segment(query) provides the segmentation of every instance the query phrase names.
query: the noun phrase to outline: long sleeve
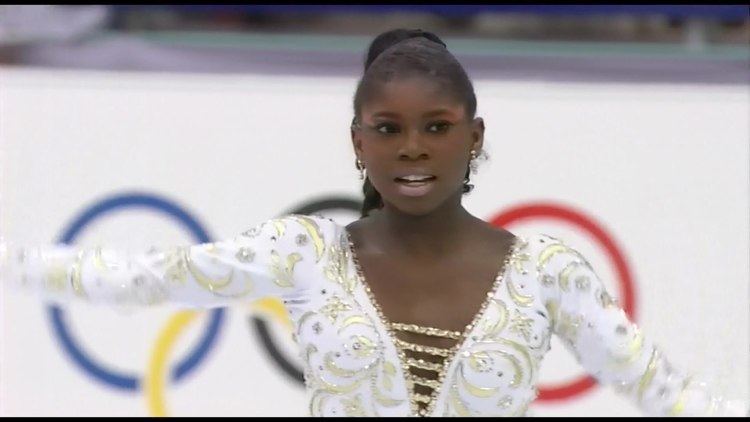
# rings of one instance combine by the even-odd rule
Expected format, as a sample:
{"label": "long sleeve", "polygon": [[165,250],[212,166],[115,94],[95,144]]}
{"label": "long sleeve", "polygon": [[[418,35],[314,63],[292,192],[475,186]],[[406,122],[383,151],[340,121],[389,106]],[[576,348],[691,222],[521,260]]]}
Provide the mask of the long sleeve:
{"label": "long sleeve", "polygon": [[537,268],[546,306],[551,318],[553,331],[584,368],[601,383],[614,386],[616,391],[629,397],[648,415],[669,416],[688,416],[711,415],[743,416],[747,414],[747,404],[737,400],[727,400],[714,394],[708,385],[697,380],[690,375],[672,366],[664,355],[627,316],[608,293],[592,267],[580,253],[560,240],[546,235],[539,235],[536,239]]}
{"label": "long sleeve", "polygon": [[305,294],[308,277],[304,276],[315,270],[325,245],[321,225],[325,220],[321,217],[289,215],[280,218],[267,220],[231,239],[220,241],[138,253],[131,253],[103,248],[84,249],[69,245],[51,245],[46,247],[22,248],[3,243],[0,265],[0,281],[12,289],[31,290],[54,302],[66,302],[72,300],[85,300],[95,304],[113,304],[143,306],[168,302],[188,307],[203,308],[218,307],[268,296],[295,298]]}

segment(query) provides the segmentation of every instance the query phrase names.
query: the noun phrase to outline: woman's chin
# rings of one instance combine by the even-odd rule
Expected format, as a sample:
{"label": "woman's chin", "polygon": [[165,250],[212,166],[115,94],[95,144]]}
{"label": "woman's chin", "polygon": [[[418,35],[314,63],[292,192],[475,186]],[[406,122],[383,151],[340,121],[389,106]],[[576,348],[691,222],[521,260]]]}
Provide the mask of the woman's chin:
{"label": "woman's chin", "polygon": [[432,200],[425,198],[398,198],[398,200],[391,201],[387,201],[388,205],[385,207],[389,207],[393,211],[395,211],[399,214],[416,217],[425,216],[435,212],[440,207],[440,203],[436,203]]}

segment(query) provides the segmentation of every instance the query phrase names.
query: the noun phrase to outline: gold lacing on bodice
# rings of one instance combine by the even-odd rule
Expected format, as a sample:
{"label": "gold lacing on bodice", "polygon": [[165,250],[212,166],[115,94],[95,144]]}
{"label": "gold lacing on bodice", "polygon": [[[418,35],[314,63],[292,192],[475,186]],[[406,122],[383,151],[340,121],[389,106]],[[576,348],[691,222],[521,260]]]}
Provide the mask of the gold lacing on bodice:
{"label": "gold lacing on bodice", "polygon": [[[439,391],[443,375],[446,358],[450,356],[453,350],[410,342],[398,338],[398,334],[409,333],[430,337],[453,340],[457,343],[462,337],[462,332],[453,331],[413,324],[390,322],[389,327],[396,337],[396,345],[406,358],[404,363],[410,373],[410,377],[413,383],[411,394],[413,400],[418,408],[418,413],[423,416],[426,414],[432,402]],[[421,376],[420,374],[428,374],[431,376]]]}
{"label": "gold lacing on bodice", "polygon": [[[350,233],[345,231],[348,247],[359,279],[369,299],[395,346],[397,351],[409,393],[412,412],[420,416],[426,416],[432,413],[438,395],[443,384],[448,367],[466,341],[466,338],[480,319],[484,316],[484,312],[500,286],[507,267],[512,256],[520,245],[520,238],[516,237],[510,249],[502,261],[491,288],[472,321],[465,327],[464,332],[453,331],[411,324],[392,322],[385,316],[369,285],[366,280]],[[435,347],[406,341],[398,337],[398,333],[409,333],[423,335],[431,337],[456,340],[451,348]],[[428,378],[412,373],[420,370],[429,372],[437,378]],[[417,390],[424,390],[425,395]]]}

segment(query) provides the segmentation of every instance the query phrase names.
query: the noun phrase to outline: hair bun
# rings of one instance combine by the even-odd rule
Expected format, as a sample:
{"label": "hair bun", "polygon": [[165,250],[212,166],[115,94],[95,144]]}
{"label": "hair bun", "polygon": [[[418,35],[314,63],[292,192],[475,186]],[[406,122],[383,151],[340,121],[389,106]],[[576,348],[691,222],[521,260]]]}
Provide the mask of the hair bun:
{"label": "hair bun", "polygon": [[409,39],[421,37],[441,45],[446,48],[446,44],[434,33],[420,29],[405,29],[401,28],[384,32],[378,35],[371,43],[368,50],[364,66],[365,72],[374,60],[384,51],[396,44]]}
{"label": "hair bun", "polygon": [[438,36],[433,33],[428,31],[424,31],[421,29],[418,29],[414,30],[414,37],[423,37],[431,41],[439,44],[446,48],[447,48],[447,46]]}

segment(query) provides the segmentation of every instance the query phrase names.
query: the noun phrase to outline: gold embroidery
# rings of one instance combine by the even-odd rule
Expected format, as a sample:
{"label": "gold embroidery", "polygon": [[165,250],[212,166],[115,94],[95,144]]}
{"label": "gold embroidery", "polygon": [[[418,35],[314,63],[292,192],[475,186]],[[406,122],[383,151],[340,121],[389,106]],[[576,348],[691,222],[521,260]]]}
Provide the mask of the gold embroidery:
{"label": "gold embroidery", "polygon": [[558,328],[557,330],[559,335],[566,340],[571,344],[575,343],[577,339],[578,329],[583,318],[579,315],[574,318],[566,312],[560,311],[559,316]]}
{"label": "gold embroidery", "polygon": [[532,358],[527,348],[520,344],[514,341],[503,338],[501,338],[496,341],[509,346],[513,349],[524,358],[529,369],[528,379],[527,382],[530,383],[533,378],[533,374],[535,369],[534,361]]}
{"label": "gold embroidery", "polygon": [[530,306],[533,302],[533,296],[529,295],[523,295],[518,292],[515,286],[510,278],[506,282],[508,292],[512,300],[519,306],[526,307]]}
{"label": "gold embroidery", "polygon": [[198,284],[212,292],[218,290],[225,288],[231,284],[234,272],[233,268],[226,276],[214,279],[203,274],[192,261],[189,253],[184,254],[188,270]]}
{"label": "gold embroidery", "polygon": [[537,260],[537,268],[539,272],[542,272],[544,268],[547,264],[550,259],[557,255],[562,253],[566,253],[571,251],[568,247],[562,244],[559,243],[548,246],[541,251]]}
{"label": "gold embroidery", "polygon": [[[394,407],[402,404],[405,400],[398,399],[394,399],[386,396],[376,387],[374,382],[371,388],[375,401],[382,406],[389,407]],[[386,388],[389,390],[392,388],[388,387]],[[384,379],[390,380],[390,378],[386,378]]]}
{"label": "gold embroidery", "polygon": [[286,229],[286,225],[284,220],[282,219],[272,219],[271,222],[275,228],[277,233],[277,235],[280,239],[284,234]]}
{"label": "gold embroidery", "polygon": [[527,253],[521,253],[522,250],[525,249],[528,244],[527,240],[521,240],[518,244],[516,249],[511,255],[509,260],[509,264],[519,273],[523,275],[527,274],[528,272],[524,267],[524,263],[531,261],[531,255]]}
{"label": "gold embroidery", "polygon": [[74,291],[77,296],[84,298],[88,297],[83,287],[82,280],[82,263],[84,255],[84,250],[77,253],[76,259],[72,266],[70,281]]}
{"label": "gold embroidery", "polygon": [[280,287],[293,287],[293,275],[294,267],[298,262],[302,260],[302,256],[298,253],[295,252],[290,254],[286,257],[286,264],[282,264],[281,259],[277,251],[273,250],[271,252],[271,271],[274,275],[274,283]]}
{"label": "gold embroidery", "polygon": [[657,363],[659,358],[658,349],[653,349],[652,355],[648,364],[646,370],[639,380],[638,385],[638,399],[640,403],[643,399],[643,395],[653,379],[657,371]]}
{"label": "gold embroidery", "polygon": [[348,311],[352,309],[350,305],[341,301],[339,297],[334,295],[327,300],[327,304],[322,308],[321,307],[320,313],[328,317],[333,324],[337,319],[340,312]]}
{"label": "gold embroidery", "polygon": [[359,393],[350,399],[346,398],[342,398],[341,401],[344,406],[344,410],[347,417],[362,417],[366,416],[364,410]]}
{"label": "gold embroidery", "polygon": [[515,412],[512,416],[516,417],[524,415],[528,409],[529,405],[531,402],[531,400],[528,400],[519,408],[517,412]]}
{"label": "gold embroidery", "polygon": [[570,261],[560,273],[558,278],[560,287],[562,291],[566,292],[570,292],[570,282],[569,278],[572,272],[576,270],[581,264],[580,262],[576,261]]}
{"label": "gold embroidery", "polygon": [[324,271],[325,276],[331,281],[340,285],[348,294],[352,294],[355,286],[355,278],[348,276],[348,259],[349,257],[345,251],[341,246],[332,243],[329,247],[329,259]]}
{"label": "gold embroidery", "polygon": [[165,279],[172,281],[178,281],[184,284],[187,280],[186,254],[187,254],[186,248],[182,247],[177,247],[168,252],[165,256],[164,261],[168,264],[165,273]]}
{"label": "gold embroidery", "polygon": [[552,327],[555,327],[557,324],[559,305],[556,301],[550,300],[545,303],[545,307],[549,314],[550,323]]}
{"label": "gold embroidery", "polygon": [[691,381],[691,377],[687,377],[684,381],[676,402],[670,410],[670,416],[678,416],[683,413],[685,408],[686,402],[686,388],[690,385]]}
{"label": "gold embroidery", "polygon": [[352,344],[352,348],[357,358],[364,358],[371,355],[376,348],[375,344],[367,337],[358,335],[358,336],[351,337],[355,340]]}
{"label": "gold embroidery", "polygon": [[94,257],[93,261],[95,269],[97,269],[100,273],[105,272],[110,269],[108,265],[105,261],[102,255],[102,248],[97,246],[94,250]]}
{"label": "gold embroidery", "polygon": [[396,370],[395,366],[391,363],[387,361],[383,363],[383,382],[386,390],[391,391],[393,387],[393,383],[392,378],[396,375]]}
{"label": "gold embroidery", "polygon": [[48,270],[46,275],[47,287],[50,290],[54,290],[61,291],[65,290],[65,286],[68,278],[67,273],[67,269],[63,266],[56,264],[52,264]]}
{"label": "gold embroidery", "polygon": [[324,361],[324,365],[326,370],[332,374],[338,377],[345,378],[350,378],[356,375],[357,373],[356,371],[348,370],[338,367],[333,360],[333,352],[328,352],[325,356]]}
{"label": "gold embroidery", "polygon": [[606,309],[606,308],[617,307],[616,302],[609,294],[606,290],[600,290],[597,296],[598,301],[601,306]]}
{"label": "gold embroidery", "polygon": [[464,372],[464,367],[463,362],[459,364],[458,371],[458,376],[461,383],[464,388],[473,396],[480,398],[487,398],[492,396],[497,393],[498,387],[479,387],[468,382],[466,379]]}
{"label": "gold embroidery", "polygon": [[503,301],[493,298],[490,304],[493,308],[497,309],[498,316],[493,324],[493,319],[488,319],[485,324],[484,329],[485,333],[482,339],[491,339],[499,336],[505,328],[508,321],[508,312],[507,307]]}
{"label": "gold embroidery", "polygon": [[325,241],[320,228],[314,220],[306,216],[300,215],[295,215],[293,218],[301,225],[303,226],[312,240],[316,255],[316,262],[318,262],[322,257],[325,251]]}
{"label": "gold embroidery", "polygon": [[529,341],[531,332],[533,325],[533,319],[527,317],[517,309],[515,309],[515,314],[511,321],[510,330],[519,334],[524,337],[525,341]]}
{"label": "gold embroidery", "polygon": [[323,390],[331,393],[340,394],[347,394],[353,392],[359,388],[363,381],[361,379],[347,385],[339,385],[331,383],[319,376],[315,376],[316,380],[320,385]]}
{"label": "gold embroidery", "polygon": [[616,357],[611,364],[612,367],[616,369],[620,369],[628,366],[638,360],[644,351],[644,337],[641,331],[636,329],[633,339],[627,344],[627,354],[623,357]]}
{"label": "gold embroidery", "polygon": [[225,298],[235,299],[244,297],[253,292],[253,284],[249,277],[245,273],[243,276],[245,283],[244,289],[237,293],[224,294],[217,290],[213,291],[212,293],[217,296]]}
{"label": "gold embroidery", "polygon": [[509,362],[510,362],[514,369],[514,374],[513,378],[509,384],[510,387],[514,388],[518,388],[521,384],[523,377],[523,371],[522,366],[520,362],[517,357],[505,351],[498,350],[494,353],[498,353]]}
{"label": "gold embroidery", "polygon": [[306,323],[309,318],[313,317],[318,315],[318,313],[313,311],[308,311],[303,314],[299,319],[297,323],[297,333],[296,333],[298,336],[302,334],[302,330]]}
{"label": "gold embroidery", "polygon": [[371,327],[374,327],[371,321],[365,317],[361,315],[354,315],[348,317],[344,319],[341,326],[338,331],[339,334],[341,334],[343,330],[354,324],[359,324]]}
{"label": "gold embroidery", "polygon": [[[329,397],[328,393],[322,390],[317,390],[313,395],[310,401],[310,405],[309,412],[311,416],[324,416],[323,409],[326,401]],[[315,413],[314,409],[317,409],[317,413]]]}
{"label": "gold embroidery", "polygon": [[450,391],[450,402],[453,408],[459,416],[466,417],[471,415],[466,405],[460,397],[457,387],[453,385]]}

